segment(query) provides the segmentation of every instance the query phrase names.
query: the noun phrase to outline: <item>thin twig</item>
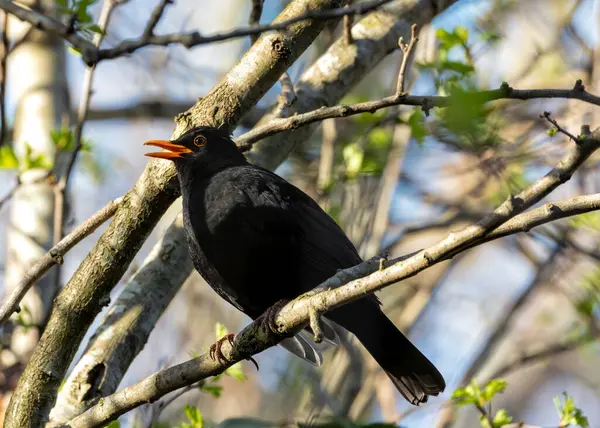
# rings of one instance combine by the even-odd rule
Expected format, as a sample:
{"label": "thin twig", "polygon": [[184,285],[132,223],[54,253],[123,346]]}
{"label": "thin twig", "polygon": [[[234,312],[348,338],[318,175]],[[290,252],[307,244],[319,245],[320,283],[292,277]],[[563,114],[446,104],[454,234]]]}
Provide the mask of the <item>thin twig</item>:
{"label": "thin twig", "polygon": [[[264,0],[252,0],[251,10],[249,16],[248,23],[250,27],[260,24],[260,20],[263,10]],[[259,34],[251,34],[250,36],[251,44],[253,44],[259,39]]]}
{"label": "thin twig", "polygon": [[9,53],[9,42],[8,35],[9,15],[7,12],[3,12],[2,17],[2,27],[0,51],[0,148],[5,144],[6,137],[8,133],[6,115],[6,91],[7,69],[7,61]]}
{"label": "thin twig", "polygon": [[164,13],[167,6],[173,3],[174,0],[160,0],[160,3],[156,6],[151,15],[146,25],[145,29],[143,33],[142,38],[149,38],[154,35],[154,31],[157,25],[161,19]]}
{"label": "thin twig", "polygon": [[18,304],[31,286],[38,280],[52,267],[63,262],[63,256],[71,249],[83,239],[91,234],[102,224],[107,220],[114,215],[121,200],[121,197],[110,202],[104,207],[82,223],[46,253],[46,255],[32,266],[0,307],[0,324],[5,323],[14,311],[18,310]]}
{"label": "thin twig", "polygon": [[0,209],[2,209],[3,205],[6,203],[13,197],[17,190],[20,185],[20,181],[18,177],[17,178],[14,184],[6,195],[0,199]]}
{"label": "thin twig", "polygon": [[288,117],[290,112],[290,108],[296,100],[296,96],[293,83],[290,77],[288,72],[284,72],[280,78],[279,82],[281,86],[281,92],[277,99],[277,104],[275,109],[274,114],[281,117]]}
{"label": "thin twig", "polygon": [[[447,107],[452,105],[453,99],[447,96],[420,96],[404,95],[398,96],[395,95],[378,100],[348,105],[339,105],[331,107],[324,107],[305,113],[283,118],[274,119],[264,125],[257,127],[237,138],[236,141],[241,151],[249,151],[253,144],[267,137],[281,132],[293,130],[325,119],[346,117],[364,113],[373,113],[380,109],[398,105],[420,106],[426,113],[434,107]],[[487,102],[503,99],[527,100],[542,98],[553,98],[576,99],[600,106],[600,98],[584,90],[572,89],[544,89],[520,90],[511,88],[507,84],[503,84],[501,89],[475,92],[471,93],[474,101]]]}
{"label": "thin twig", "polygon": [[[77,115],[77,122],[73,133],[74,147],[68,160],[66,169],[55,187],[55,204],[54,227],[53,235],[55,244],[61,240],[63,236],[65,195],[67,190],[70,178],[78,155],[82,147],[82,139],[83,129],[88,113],[92,92],[92,86],[95,68],[95,64],[87,67],[84,74],[82,93]],[[110,18],[115,7],[121,4],[115,0],[105,0],[98,22],[98,25],[102,31],[95,33],[93,43],[95,47],[99,47],[104,37]]]}
{"label": "thin twig", "polygon": [[[257,25],[208,36],[203,36],[198,32],[175,34],[128,40],[124,41],[114,48],[99,50],[96,61],[113,58],[132,53],[141,48],[149,46],[165,46],[176,43],[189,48],[202,44],[224,41],[229,39],[261,34],[270,31],[285,30],[294,24],[308,20],[329,20],[339,18],[348,15],[362,15],[379,8],[392,0],[374,0],[356,4],[351,6],[316,12],[308,12],[300,16],[274,24]],[[0,0],[0,8],[1,2],[7,0]]]}
{"label": "thin twig", "polygon": [[396,96],[400,96],[404,94],[405,82],[405,76],[409,61],[412,54],[418,41],[417,32],[418,27],[415,23],[411,27],[411,38],[408,45],[404,43],[402,37],[399,38],[398,44],[403,54],[402,60],[399,72],[396,91]]}
{"label": "thin twig", "polygon": [[[354,42],[352,34],[353,18],[353,17],[349,15],[345,15],[343,20],[344,36],[345,44],[350,45]],[[349,5],[345,6],[349,8]]]}
{"label": "thin twig", "polygon": [[[414,275],[444,260],[456,251],[463,251],[470,243],[481,239],[493,230],[533,205],[570,178],[580,165],[600,147],[600,127],[578,145],[573,146],[557,166],[518,195],[510,198],[477,223],[452,234],[438,243],[409,257],[388,262],[385,269],[380,270],[378,264],[372,260],[339,272],[316,288],[291,302],[281,309],[274,319],[280,334],[292,334],[307,325],[311,309],[323,313]],[[221,349],[227,363],[223,364],[211,359],[208,353],[183,363],[158,372],[141,381],[103,399],[101,402],[69,422],[67,426],[74,428],[100,427],[124,413],[140,405],[157,399],[172,391],[222,372],[231,365],[276,344],[278,339],[269,334],[261,321],[251,323],[237,335],[233,347],[226,341]]]}
{"label": "thin twig", "polygon": [[551,113],[547,111],[546,111],[539,117],[545,119],[554,126],[556,131],[562,133],[576,143],[580,143],[579,139],[569,132],[560,126],[557,122],[557,121],[551,118]]}

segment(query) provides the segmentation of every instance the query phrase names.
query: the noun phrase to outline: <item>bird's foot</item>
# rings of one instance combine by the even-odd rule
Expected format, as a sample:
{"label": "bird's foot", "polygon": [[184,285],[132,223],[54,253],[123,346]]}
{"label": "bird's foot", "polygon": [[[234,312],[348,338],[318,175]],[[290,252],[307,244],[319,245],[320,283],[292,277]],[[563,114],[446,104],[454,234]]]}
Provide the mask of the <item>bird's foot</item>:
{"label": "bird's foot", "polygon": [[216,361],[220,364],[224,363],[228,363],[229,361],[223,354],[221,348],[224,342],[227,341],[233,349],[234,345],[233,338],[234,340],[235,335],[231,333],[226,335],[220,339],[214,344],[210,347],[209,351],[209,355],[212,360]]}
{"label": "bird's foot", "polygon": [[[216,360],[219,364],[226,364],[230,362],[223,354],[221,348],[224,342],[227,341],[233,349],[234,345],[234,340],[235,335],[231,333],[226,335],[211,346],[209,350],[209,354],[210,358],[214,361]],[[252,362],[255,366],[257,370],[259,370],[259,366],[255,359],[251,356],[246,359]]]}
{"label": "bird's foot", "polygon": [[276,316],[283,307],[291,301],[288,299],[281,299],[269,308],[260,316],[261,320],[266,327],[274,334],[281,337],[287,337],[287,335],[282,334],[279,330],[277,325],[275,321]]}

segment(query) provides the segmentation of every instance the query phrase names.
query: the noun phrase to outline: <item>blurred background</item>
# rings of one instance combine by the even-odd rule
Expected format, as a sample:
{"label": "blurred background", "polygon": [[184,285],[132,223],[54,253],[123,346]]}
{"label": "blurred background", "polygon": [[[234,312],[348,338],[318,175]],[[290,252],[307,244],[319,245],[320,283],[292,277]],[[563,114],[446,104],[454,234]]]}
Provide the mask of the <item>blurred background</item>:
{"label": "blurred background", "polygon": [[[413,428],[478,426],[479,413],[472,407],[454,408],[450,400],[453,391],[476,378],[482,384],[493,378],[505,379],[509,386],[493,400],[494,409],[504,408],[514,419],[541,426],[559,426],[553,398],[567,391],[595,427],[600,423],[600,352],[598,326],[600,295],[600,215],[589,214],[557,222],[477,247],[379,293],[385,312],[438,367],[447,380],[447,392],[418,409],[409,407],[371,358],[350,336],[339,349],[326,349],[323,367],[315,368],[277,347],[258,355],[259,372],[248,362],[241,364],[247,380],[224,375],[219,381],[220,398],[199,389],[140,408],[121,418],[121,426],[176,426],[186,420],[183,405],[199,408],[206,422],[217,423],[236,417],[265,419],[280,424],[313,421],[330,414],[364,422],[383,421]],[[470,223],[547,172],[571,144],[564,135],[548,135],[549,124],[538,116],[548,110],[561,126],[577,135],[581,125],[600,126],[599,108],[577,100],[498,101],[484,106],[466,103],[453,109],[433,111],[427,118],[418,108],[400,107],[347,118],[326,120],[304,143],[297,146],[277,172],[311,195],[335,218],[367,259],[385,249],[395,257],[423,248]],[[600,0],[460,0],[422,28],[408,79],[408,91],[414,95],[446,94],[455,89],[497,89],[504,80],[516,89],[571,88],[579,78],[591,93],[600,94]],[[66,233],[107,203],[130,189],[147,163],[142,143],[149,139],[169,138],[174,128],[172,116],[195,103],[237,62],[251,44],[247,37],[187,50],[180,46],[146,48],[126,57],[100,63],[95,73],[89,117],[84,129],[85,151],[81,153],[71,179],[66,210]],[[5,146],[14,143],[16,155],[39,169],[47,161],[64,162],[59,143],[47,134],[79,104],[85,70],[80,57],[53,39],[31,47],[26,41],[9,55],[5,79]],[[128,386],[156,371],[202,353],[214,342],[216,322],[236,332],[250,320],[220,299],[195,272],[171,302],[120,385]],[[52,241],[53,190],[33,174],[22,174],[23,185],[0,208],[0,283],[5,290]],[[65,256],[65,263],[37,285],[38,297],[29,297],[13,331],[4,335],[0,357],[0,391],[4,405],[37,339],[53,296],[70,277],[105,228],[101,228]],[[250,0],[176,1],[157,28],[156,34],[198,29],[205,35],[248,24]],[[394,51],[345,96],[344,103],[375,100],[393,93],[401,55]],[[115,10],[103,45],[113,46],[123,39],[140,36],[155,4],[133,0]],[[600,191],[597,154],[547,200]],[[341,25],[330,25],[288,72],[293,83],[341,34]],[[165,215],[114,292],[115,297],[181,209],[179,200]],[[281,88],[276,84],[233,135],[243,134],[275,102]],[[5,153],[0,171],[0,199],[11,192],[22,165],[11,164]],[[286,1],[266,0],[260,23],[270,23],[285,6]],[[8,36],[16,41],[28,28],[11,18]],[[90,7],[95,20],[102,2]]]}

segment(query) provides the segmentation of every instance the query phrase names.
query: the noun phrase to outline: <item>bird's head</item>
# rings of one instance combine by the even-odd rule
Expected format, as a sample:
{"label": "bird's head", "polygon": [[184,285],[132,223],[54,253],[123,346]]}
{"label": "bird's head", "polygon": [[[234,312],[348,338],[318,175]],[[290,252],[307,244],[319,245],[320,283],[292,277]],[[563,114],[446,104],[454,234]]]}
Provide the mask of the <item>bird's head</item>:
{"label": "bird's head", "polygon": [[144,143],[144,145],[159,147],[165,151],[147,153],[146,156],[174,161],[177,166],[192,165],[196,168],[202,169],[206,172],[218,169],[224,165],[231,164],[246,163],[245,157],[241,154],[233,141],[226,132],[213,127],[199,126],[187,131],[175,140],[151,140]]}

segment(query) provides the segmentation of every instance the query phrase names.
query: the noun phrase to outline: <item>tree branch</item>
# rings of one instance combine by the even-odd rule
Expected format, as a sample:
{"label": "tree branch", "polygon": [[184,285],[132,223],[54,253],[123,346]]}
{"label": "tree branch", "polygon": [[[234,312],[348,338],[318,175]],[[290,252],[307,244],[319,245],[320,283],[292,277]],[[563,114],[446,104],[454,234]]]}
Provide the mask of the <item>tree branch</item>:
{"label": "tree branch", "polygon": [[[434,107],[447,107],[453,104],[454,99],[449,96],[416,96],[399,94],[390,96],[376,101],[370,101],[349,105],[339,105],[331,107],[323,107],[302,114],[298,114],[287,118],[277,118],[257,127],[237,138],[236,142],[242,151],[249,151],[253,144],[265,138],[282,132],[295,130],[304,126],[327,119],[346,117],[364,113],[373,113],[380,109],[400,105],[418,106],[427,112]],[[576,99],[600,106],[600,97],[593,95],[576,85],[572,90],[552,89],[540,89],[526,90],[512,89],[507,84],[499,89],[470,93],[474,100],[481,102],[488,102],[503,99],[525,100],[555,98]]]}
{"label": "tree branch", "polygon": [[114,58],[133,53],[139,49],[149,46],[167,46],[171,44],[180,44],[188,48],[200,45],[260,34],[271,31],[286,30],[295,24],[307,21],[325,21],[342,17],[348,15],[361,15],[377,9],[393,0],[372,0],[354,5],[347,8],[338,8],[327,10],[311,11],[293,18],[273,23],[240,28],[227,32],[204,36],[197,32],[153,36],[123,41],[117,47],[100,50],[97,55],[97,61]]}
{"label": "tree branch", "polygon": [[296,24],[301,24],[305,25],[307,21],[311,22],[333,20],[348,15],[362,15],[379,8],[393,0],[375,0],[362,2],[347,8],[341,7],[329,9],[308,10],[307,12],[291,18],[277,21],[272,24],[258,25],[240,28],[227,32],[204,36],[197,32],[177,34],[157,35],[153,34],[154,27],[162,15],[164,8],[161,3],[154,12],[142,36],[138,39],[125,40],[114,48],[100,49],[61,23],[44,15],[17,5],[9,0],[0,0],[0,8],[39,29],[53,33],[65,39],[81,52],[83,60],[89,67],[103,60],[112,59],[131,53],[148,46],[167,46],[171,44],[180,44],[188,48],[200,45],[269,32],[285,30]]}
{"label": "tree branch", "polygon": [[[311,312],[323,313],[372,293],[403,279],[413,276],[452,255],[465,250],[472,243],[482,239],[491,231],[536,203],[561,184],[567,181],[574,172],[600,145],[600,127],[592,135],[588,135],[582,144],[573,146],[555,168],[516,196],[509,199],[477,223],[457,232],[451,233],[447,238],[432,246],[409,257],[385,263],[388,267],[380,270],[378,261],[374,259],[341,271],[311,291],[289,303],[278,312],[275,321],[281,335],[293,334],[308,324]],[[278,342],[282,338],[274,337],[260,320],[250,324],[236,336],[233,349],[226,341],[222,349],[228,363],[224,365],[212,360],[208,353],[183,363],[156,373],[149,377],[108,397],[103,398],[98,404],[70,422],[67,426],[74,428],[100,427],[126,412],[142,404],[154,401],[170,392],[221,372],[234,363],[262,351]]]}
{"label": "tree branch", "polygon": [[13,290],[0,307],[0,325],[4,324],[9,318],[13,312],[18,311],[18,305],[30,287],[46,273],[52,266],[63,263],[63,256],[83,239],[93,233],[97,228],[114,215],[122,198],[119,198],[112,201],[81,224],[69,234],[48,251],[45,256],[32,266],[18,285]]}

